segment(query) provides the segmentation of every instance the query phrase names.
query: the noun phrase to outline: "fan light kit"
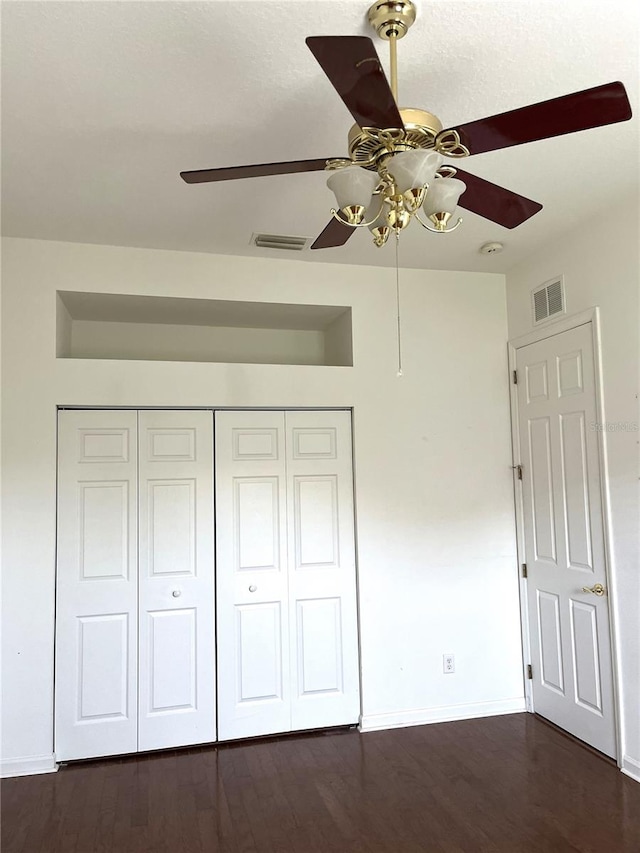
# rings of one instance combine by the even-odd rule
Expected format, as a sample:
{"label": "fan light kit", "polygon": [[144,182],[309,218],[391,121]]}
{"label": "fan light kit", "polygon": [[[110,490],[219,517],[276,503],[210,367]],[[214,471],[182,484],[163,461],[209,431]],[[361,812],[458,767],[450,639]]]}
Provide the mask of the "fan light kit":
{"label": "fan light kit", "polygon": [[332,219],[312,245],[312,250],[343,245],[358,228],[369,228],[376,246],[384,245],[392,231],[397,237],[414,219],[432,233],[447,233],[456,229],[463,220],[454,218],[458,206],[507,228],[515,228],[543,209],[541,204],[445,163],[443,158],[457,159],[627,120],[633,115],[623,83],[614,82],[446,129],[436,116],[422,109],[397,107],[397,42],[407,34],[417,15],[412,0],[385,0],[371,5],[367,16],[378,36],[390,44],[390,82],[385,76],[372,41],[362,36],[319,36],[307,38],[305,42],[356,121],[348,134],[348,157],[296,161],[181,172],[187,184],[323,170],[330,172],[326,185],[335,193],[337,207],[331,210]]}

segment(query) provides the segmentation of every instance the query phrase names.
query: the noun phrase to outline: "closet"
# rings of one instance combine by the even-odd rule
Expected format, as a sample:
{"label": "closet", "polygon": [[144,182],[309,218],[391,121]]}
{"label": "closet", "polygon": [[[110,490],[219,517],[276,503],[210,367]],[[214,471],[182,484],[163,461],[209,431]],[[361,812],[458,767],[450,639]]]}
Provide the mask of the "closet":
{"label": "closet", "polygon": [[214,646],[213,415],[211,411],[60,411],[59,416],[57,609],[56,615],[55,748],[57,760],[76,759],[212,741],[216,739]]}
{"label": "closet", "polygon": [[355,723],[359,714],[359,684],[352,478],[350,412],[316,411],[259,412],[216,412],[217,617],[219,705],[219,736],[221,740],[296,730]]}
{"label": "closet", "polygon": [[55,699],[55,752],[59,761],[135,752],[358,722],[359,687],[350,414],[343,411],[217,411],[211,411],[66,410],[59,412],[58,473],[58,527]]}

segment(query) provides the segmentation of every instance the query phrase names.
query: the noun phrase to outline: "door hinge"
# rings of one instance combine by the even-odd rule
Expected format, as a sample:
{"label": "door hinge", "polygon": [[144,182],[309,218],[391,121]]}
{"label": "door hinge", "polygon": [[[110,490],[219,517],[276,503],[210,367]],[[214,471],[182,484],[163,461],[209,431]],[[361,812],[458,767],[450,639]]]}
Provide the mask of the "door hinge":
{"label": "door hinge", "polygon": [[513,384],[517,385],[518,383],[518,379],[517,370],[513,370]]}
{"label": "door hinge", "polygon": [[527,564],[525,563],[523,563],[521,567],[522,569],[522,576],[523,578],[527,578],[528,576]]}
{"label": "door hinge", "polygon": [[532,665],[528,663],[527,668],[527,677],[528,681],[533,679],[533,674]]}
{"label": "door hinge", "polygon": [[523,480],[523,464],[519,464],[511,467],[517,472],[517,476],[518,480]]}

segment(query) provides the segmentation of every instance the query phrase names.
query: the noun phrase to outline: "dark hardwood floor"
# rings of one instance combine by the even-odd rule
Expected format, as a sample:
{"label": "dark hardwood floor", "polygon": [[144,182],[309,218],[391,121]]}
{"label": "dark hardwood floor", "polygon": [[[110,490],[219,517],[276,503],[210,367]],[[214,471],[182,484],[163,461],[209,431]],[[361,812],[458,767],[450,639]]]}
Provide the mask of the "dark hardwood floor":
{"label": "dark hardwood floor", "polygon": [[616,768],[532,716],[516,715],[361,734],[355,731],[316,734],[70,765],[53,774],[5,780],[2,785],[2,853],[98,853],[169,853],[258,851],[262,853],[306,853],[336,851],[343,853],[494,853],[577,853],[638,853],[640,849],[640,786]]}

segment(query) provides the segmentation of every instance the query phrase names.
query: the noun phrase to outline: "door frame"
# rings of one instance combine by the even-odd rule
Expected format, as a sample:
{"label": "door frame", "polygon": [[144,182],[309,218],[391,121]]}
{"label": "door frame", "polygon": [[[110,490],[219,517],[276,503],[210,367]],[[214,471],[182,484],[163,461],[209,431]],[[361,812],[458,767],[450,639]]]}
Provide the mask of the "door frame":
{"label": "door frame", "polygon": [[[518,478],[515,470],[522,461],[519,434],[519,416],[517,390],[513,379],[519,349],[584,325],[590,325],[594,361],[595,407],[599,422],[605,424],[599,307],[594,307],[545,325],[508,341],[509,394],[510,398],[512,453],[517,553],[521,628],[523,651],[523,674],[527,712],[535,713],[532,682],[527,676],[527,666],[531,661],[530,625],[528,616],[527,581],[522,576],[521,565],[525,563],[524,514],[522,482]],[[607,597],[610,625],[610,642],[613,685],[614,726],[616,745],[616,764],[622,769],[623,746],[620,695],[621,676],[619,648],[620,644],[617,619],[617,591],[611,537],[611,515],[605,430],[598,430],[597,435],[605,563],[605,574],[608,593]]]}

